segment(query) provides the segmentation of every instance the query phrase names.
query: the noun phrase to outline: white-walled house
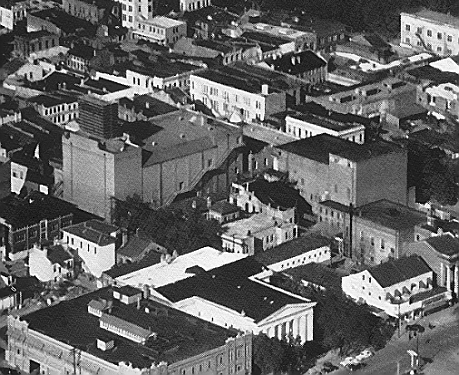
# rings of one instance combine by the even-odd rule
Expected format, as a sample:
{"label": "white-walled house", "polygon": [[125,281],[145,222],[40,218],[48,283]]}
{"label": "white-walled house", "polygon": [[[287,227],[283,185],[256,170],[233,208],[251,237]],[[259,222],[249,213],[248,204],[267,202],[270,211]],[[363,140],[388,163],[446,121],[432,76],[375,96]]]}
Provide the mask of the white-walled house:
{"label": "white-walled house", "polygon": [[113,226],[97,220],[90,220],[82,223],[66,227],[62,229],[63,239],[63,243],[70,248],[77,250],[79,256],[83,262],[83,268],[88,272],[97,277],[101,276],[103,271],[110,269],[116,262],[116,238],[117,228]]}
{"label": "white-walled house", "polygon": [[56,243],[56,245],[41,249],[40,247],[35,246],[29,253],[29,270],[30,276],[35,276],[42,282],[58,282],[65,278],[69,278],[73,276],[73,268],[74,264],[73,257],[62,245]]}
{"label": "white-walled house", "polygon": [[451,293],[442,287],[434,287],[433,282],[434,278],[432,270],[420,256],[414,255],[407,257],[403,257],[396,260],[391,260],[366,270],[342,278],[342,288],[344,293],[351,298],[382,310],[389,316],[410,319],[422,315],[430,306],[432,302],[442,299],[446,301],[451,298]]}

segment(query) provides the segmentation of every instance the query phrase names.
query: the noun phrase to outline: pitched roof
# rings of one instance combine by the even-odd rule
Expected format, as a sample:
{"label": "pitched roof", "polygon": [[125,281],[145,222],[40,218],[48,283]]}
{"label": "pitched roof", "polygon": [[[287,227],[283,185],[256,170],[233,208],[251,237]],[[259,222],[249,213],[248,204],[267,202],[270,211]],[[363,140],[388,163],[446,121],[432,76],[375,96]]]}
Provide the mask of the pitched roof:
{"label": "pitched roof", "polygon": [[256,260],[265,265],[271,265],[281,261],[286,260],[325,246],[330,246],[330,240],[327,238],[317,234],[311,234],[311,235],[297,238],[259,253],[254,256]]}
{"label": "pitched roof", "polygon": [[47,257],[53,265],[54,264],[58,264],[62,266],[62,267],[66,267],[65,262],[66,261],[72,259],[72,257],[70,253],[65,250],[62,246],[63,245],[56,245],[48,248],[47,253]]}
{"label": "pitched roof", "polygon": [[451,256],[459,254],[459,238],[458,238],[448,233],[441,236],[437,236],[431,237],[425,240],[426,242],[438,252],[447,256]]}
{"label": "pitched roof", "polygon": [[116,227],[102,222],[98,220],[89,220],[84,222],[66,227],[62,229],[64,231],[85,239],[100,246],[106,246],[114,242],[115,244],[116,238],[110,235],[118,229]]}
{"label": "pitched roof", "polygon": [[316,136],[302,139],[278,146],[279,149],[326,164],[329,164],[329,155],[332,154],[357,162],[373,158],[381,155],[398,152],[405,152],[399,147],[390,143],[382,141],[360,144],[326,134],[322,134]]}
{"label": "pitched roof", "polygon": [[368,270],[368,271],[379,284],[384,288],[424,274],[432,271],[423,258],[417,255],[413,255],[408,257],[403,257],[396,260],[390,260],[384,263],[378,265]]}
{"label": "pitched roof", "polygon": [[224,200],[225,201],[220,201],[215,203],[211,206],[209,210],[212,211],[217,212],[223,215],[224,215],[241,211],[239,207]]}
{"label": "pitched roof", "polygon": [[339,275],[336,270],[326,266],[322,264],[315,263],[313,262],[283,271],[282,272],[296,279],[304,280],[304,281],[327,288],[329,287],[336,288],[341,288],[341,282],[342,276]]}
{"label": "pitched roof", "polygon": [[326,62],[312,51],[307,50],[299,53],[292,53],[286,54],[278,58],[274,59],[272,58],[265,60],[265,63],[272,67],[277,71],[280,71],[287,74],[296,75],[326,66],[327,64]]}
{"label": "pitched roof", "polygon": [[263,271],[263,266],[255,261],[252,257],[249,257],[192,277],[158,288],[157,291],[173,302],[180,301],[195,296],[242,313],[258,322],[269,316],[281,308],[289,304],[305,303],[306,301],[270,287],[270,286],[257,281],[253,281],[248,278],[248,273],[256,272],[257,273]]}
{"label": "pitched roof", "polygon": [[118,249],[117,254],[123,256],[132,258],[136,258],[140,256],[146,250],[150,248],[153,250],[152,246],[154,241],[146,237],[142,236],[135,236],[130,238],[128,242],[125,245]]}

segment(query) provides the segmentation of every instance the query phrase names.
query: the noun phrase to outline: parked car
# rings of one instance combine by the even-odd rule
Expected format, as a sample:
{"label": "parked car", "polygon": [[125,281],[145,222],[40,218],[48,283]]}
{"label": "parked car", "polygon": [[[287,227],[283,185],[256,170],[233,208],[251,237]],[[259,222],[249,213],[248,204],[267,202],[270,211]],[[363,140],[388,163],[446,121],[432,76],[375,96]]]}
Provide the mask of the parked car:
{"label": "parked car", "polygon": [[340,363],[341,366],[346,367],[351,364],[355,364],[360,362],[354,357],[350,356],[351,357],[347,357],[342,361]]}
{"label": "parked car", "polygon": [[364,360],[373,356],[373,352],[370,350],[364,350],[354,358],[358,359],[360,361]]}
{"label": "parked car", "polygon": [[335,365],[334,365],[330,362],[324,362],[323,365],[323,367],[321,371],[322,374],[329,373],[334,371],[338,369],[339,369],[339,367]]}

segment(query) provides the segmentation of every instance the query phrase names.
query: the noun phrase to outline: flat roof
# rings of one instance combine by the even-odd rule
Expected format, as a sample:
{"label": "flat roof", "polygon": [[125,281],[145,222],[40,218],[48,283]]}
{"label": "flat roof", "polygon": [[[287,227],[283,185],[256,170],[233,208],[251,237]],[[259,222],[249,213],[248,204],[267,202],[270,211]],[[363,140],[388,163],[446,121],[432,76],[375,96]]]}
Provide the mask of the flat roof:
{"label": "flat roof", "polygon": [[338,271],[327,266],[321,263],[314,263],[314,262],[285,270],[281,271],[294,279],[304,281],[327,288],[337,288],[341,289],[341,283],[342,275]]}
{"label": "flat roof", "polygon": [[354,217],[358,220],[363,219],[381,225],[381,226],[395,230],[400,230],[409,229],[426,221],[426,214],[418,211],[407,206],[383,199],[375,202],[370,203],[355,209],[354,212]]}
{"label": "flat roof", "polygon": [[251,280],[247,274],[246,268],[256,268],[260,273],[264,268],[259,265],[254,267],[255,261],[250,257],[183,280],[161,287],[157,291],[173,303],[193,297],[198,297],[243,314],[257,322],[261,321],[280,309],[288,305],[296,304],[313,303],[306,299],[284,291],[257,280]]}
{"label": "flat roof", "polygon": [[111,236],[110,234],[116,231],[117,227],[108,224],[97,220],[88,220],[88,221],[76,224],[63,228],[61,230],[87,240],[100,246],[106,246],[114,242],[115,244],[116,238]]}
{"label": "flat roof", "polygon": [[302,237],[299,237],[259,253],[254,256],[256,260],[265,265],[270,265],[295,257],[316,249],[330,246],[330,239],[317,234],[314,234]]}
{"label": "flat roof", "polygon": [[443,26],[447,25],[459,28],[459,18],[452,15],[434,11],[425,8],[413,13],[407,12],[402,12],[401,15],[408,15],[413,16],[437,23]]}
{"label": "flat roof", "polygon": [[171,77],[175,75],[181,74],[189,72],[193,72],[200,69],[203,69],[203,67],[184,62],[176,59],[168,58],[164,56],[159,56],[154,60],[146,60],[131,62],[126,63],[126,69],[131,71],[136,72],[154,77],[158,77],[162,78]]}
{"label": "flat roof", "polygon": [[459,239],[451,234],[447,233],[447,234],[432,237],[425,240],[428,244],[438,252],[445,255],[449,256],[453,256],[459,254]]}
{"label": "flat roof", "polygon": [[338,132],[353,129],[357,129],[359,128],[363,130],[365,128],[364,125],[356,123],[346,123],[333,120],[329,118],[316,115],[309,113],[301,113],[295,112],[297,113],[290,114],[286,117],[290,117],[299,120],[321,127],[334,131]]}
{"label": "flat roof", "polygon": [[194,266],[198,266],[207,271],[212,269],[244,258],[246,254],[239,254],[223,252],[211,247],[205,247],[186,254],[180,255],[170,263],[159,263],[116,278],[119,283],[135,286],[139,286],[148,285],[155,288],[170,284],[194,275],[185,271]]}
{"label": "flat roof", "polygon": [[35,96],[29,99],[30,102],[45,106],[46,107],[51,107],[62,104],[67,103],[73,103],[78,101],[78,99],[77,98],[64,95],[46,95],[45,94],[41,95]]}
{"label": "flat roof", "polygon": [[[28,322],[29,328],[45,335],[95,356],[103,360],[117,365],[121,362],[131,363],[133,367],[144,369],[163,361],[172,364],[200,354],[212,349],[225,345],[226,339],[237,336],[237,331],[223,328],[189,315],[178,310],[150,300],[142,300],[139,310],[136,305],[126,305],[112,298],[112,288],[104,288],[96,291],[23,316],[19,319]],[[134,342],[101,328],[98,317],[88,313],[88,305],[92,300],[112,300],[113,304],[111,312],[105,311],[104,316],[115,324],[149,331],[156,333],[156,339],[148,340],[144,346]],[[112,338],[115,342],[115,349],[103,351],[97,348],[96,342],[98,338]]]}
{"label": "flat roof", "polygon": [[157,26],[166,28],[179,26],[185,24],[186,26],[186,23],[182,21],[177,20],[163,16],[154,16],[156,17],[145,19],[141,19],[138,21],[151,25],[155,25]]}
{"label": "flat roof", "polygon": [[282,150],[310,159],[326,164],[329,163],[330,154],[337,155],[352,161],[357,162],[374,158],[383,155],[393,153],[399,153],[406,152],[401,148],[391,143],[383,141],[371,142],[360,144],[336,137],[326,134],[319,135],[298,140],[276,147]]}
{"label": "flat roof", "polygon": [[279,225],[283,226],[291,224],[289,223],[284,223],[281,219],[277,219],[264,213],[258,213],[246,218],[231,222],[224,225],[223,226],[224,231],[223,234],[226,237],[245,238],[250,237],[257,234],[257,233],[270,228],[274,228]]}

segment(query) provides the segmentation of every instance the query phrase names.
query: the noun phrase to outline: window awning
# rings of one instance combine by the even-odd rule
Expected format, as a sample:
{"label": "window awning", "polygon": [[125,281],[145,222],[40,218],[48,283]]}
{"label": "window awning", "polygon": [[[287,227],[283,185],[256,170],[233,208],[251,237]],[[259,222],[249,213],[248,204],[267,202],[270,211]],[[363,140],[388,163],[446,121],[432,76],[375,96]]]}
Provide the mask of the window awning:
{"label": "window awning", "polygon": [[409,290],[405,285],[402,289],[402,293],[405,294],[409,294],[407,295],[411,294]]}
{"label": "window awning", "polygon": [[419,283],[419,288],[427,288],[427,285],[421,280]]}
{"label": "window awning", "polygon": [[402,294],[397,288],[394,292],[394,297],[401,297],[402,295]]}

